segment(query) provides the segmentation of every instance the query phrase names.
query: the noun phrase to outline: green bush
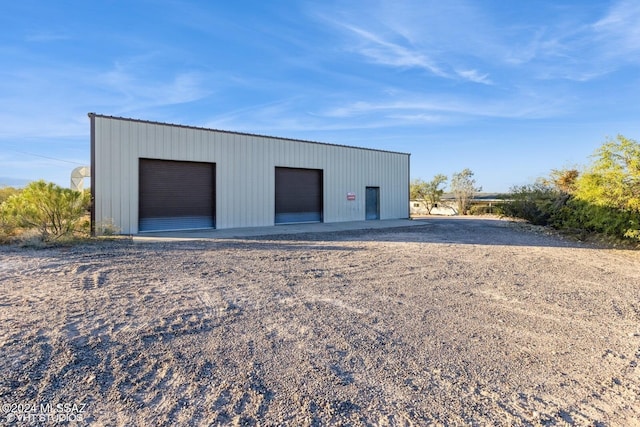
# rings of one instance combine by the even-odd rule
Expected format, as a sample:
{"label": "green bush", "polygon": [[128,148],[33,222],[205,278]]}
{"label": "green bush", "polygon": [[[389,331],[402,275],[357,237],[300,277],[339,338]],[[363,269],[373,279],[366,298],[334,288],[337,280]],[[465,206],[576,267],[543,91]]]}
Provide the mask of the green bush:
{"label": "green bush", "polygon": [[503,215],[502,203],[496,204],[490,205],[487,204],[483,205],[471,205],[468,212],[469,215],[489,215],[493,214],[498,215]]}
{"label": "green bush", "polygon": [[640,145],[637,141],[618,135],[617,139],[607,141],[594,154],[592,164],[582,172],[573,169],[552,171],[550,178],[542,179],[536,184],[513,188],[511,196],[512,201],[504,205],[504,215],[525,219],[537,225],[548,225],[561,229],[566,229],[583,233],[597,233],[619,239],[640,241]]}
{"label": "green bush", "polygon": [[575,229],[582,230],[593,233],[599,233],[621,239],[640,240],[640,213],[633,211],[620,209],[608,206],[602,206],[591,203],[573,197],[567,202],[566,207],[556,216],[556,228]]}
{"label": "green bush", "polygon": [[505,203],[501,208],[504,216],[520,218],[524,219],[535,225],[551,226],[555,228],[586,233],[599,233],[619,239],[640,241],[640,212],[599,205],[582,200],[574,196],[541,184],[535,184],[512,189],[512,201]]}
{"label": "green bush", "polygon": [[15,228],[0,214],[0,244],[9,243],[15,235]]}
{"label": "green bush", "polygon": [[29,184],[24,190],[9,197],[0,206],[0,224],[2,224],[2,233],[6,236],[16,233],[16,230],[36,230],[39,236],[43,241],[47,242],[70,237],[80,234],[85,235],[89,232],[89,222],[86,217],[90,204],[90,193],[71,190],[41,180]]}
{"label": "green bush", "polygon": [[563,203],[561,194],[545,184],[537,183],[512,188],[511,201],[504,203],[501,208],[503,215],[511,217],[522,218],[536,225],[552,225],[552,220]]}
{"label": "green bush", "polygon": [[8,199],[12,196],[17,194],[22,190],[12,187],[1,187],[0,190],[0,244],[9,243],[15,236],[16,232],[15,227],[7,216],[2,214],[1,205]]}
{"label": "green bush", "polygon": [[15,194],[17,194],[22,190],[12,187],[0,187],[0,205],[11,196]]}

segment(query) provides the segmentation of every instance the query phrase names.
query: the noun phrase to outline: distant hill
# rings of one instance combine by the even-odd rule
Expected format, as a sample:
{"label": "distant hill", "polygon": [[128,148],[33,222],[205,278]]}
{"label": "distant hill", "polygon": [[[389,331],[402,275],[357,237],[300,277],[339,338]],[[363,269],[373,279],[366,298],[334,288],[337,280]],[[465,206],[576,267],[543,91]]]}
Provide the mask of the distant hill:
{"label": "distant hill", "polygon": [[0,176],[0,187],[4,187],[8,186],[13,187],[23,187],[27,185],[30,181],[31,180],[16,178]]}

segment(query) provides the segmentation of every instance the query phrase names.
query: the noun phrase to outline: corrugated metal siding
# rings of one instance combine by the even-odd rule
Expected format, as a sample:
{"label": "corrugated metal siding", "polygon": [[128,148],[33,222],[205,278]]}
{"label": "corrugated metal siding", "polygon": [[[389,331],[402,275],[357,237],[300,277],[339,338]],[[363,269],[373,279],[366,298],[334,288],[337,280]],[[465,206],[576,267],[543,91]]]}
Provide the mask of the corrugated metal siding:
{"label": "corrugated metal siding", "polygon": [[[95,136],[95,191],[95,220],[97,224],[111,219],[126,234],[138,234],[138,164],[140,158],[207,162],[216,164],[216,228],[224,228],[273,225],[275,210],[275,167],[285,167],[323,169],[323,222],[363,220],[365,216],[365,190],[367,186],[380,187],[380,219],[407,218],[408,212],[409,155],[403,154],[324,144],[169,125],[95,115],[93,119]],[[347,200],[347,193],[355,193],[356,201]]]}

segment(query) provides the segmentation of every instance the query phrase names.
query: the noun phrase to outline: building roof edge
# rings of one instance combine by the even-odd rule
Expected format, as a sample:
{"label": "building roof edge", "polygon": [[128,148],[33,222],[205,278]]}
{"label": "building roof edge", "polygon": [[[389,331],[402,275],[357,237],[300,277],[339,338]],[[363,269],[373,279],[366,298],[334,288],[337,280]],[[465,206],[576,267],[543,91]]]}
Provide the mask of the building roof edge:
{"label": "building roof edge", "polygon": [[199,126],[178,124],[123,117],[99,114],[93,112],[89,112],[88,115],[90,118],[94,117],[125,121],[158,125],[197,130],[210,131],[236,135],[252,136],[257,137],[275,139],[287,141],[308,143],[356,149],[371,151],[380,152],[410,156],[410,153],[388,150],[362,147],[316,141],[283,137],[260,134],[233,131],[210,128]]}

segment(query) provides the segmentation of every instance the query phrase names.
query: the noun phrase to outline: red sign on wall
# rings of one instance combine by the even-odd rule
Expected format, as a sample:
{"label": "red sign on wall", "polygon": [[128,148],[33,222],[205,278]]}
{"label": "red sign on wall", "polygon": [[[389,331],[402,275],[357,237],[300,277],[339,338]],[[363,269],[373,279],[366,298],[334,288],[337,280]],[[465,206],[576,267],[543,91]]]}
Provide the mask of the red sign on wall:
{"label": "red sign on wall", "polygon": [[347,195],[347,200],[352,201],[356,200],[356,194],[354,193],[348,192]]}

